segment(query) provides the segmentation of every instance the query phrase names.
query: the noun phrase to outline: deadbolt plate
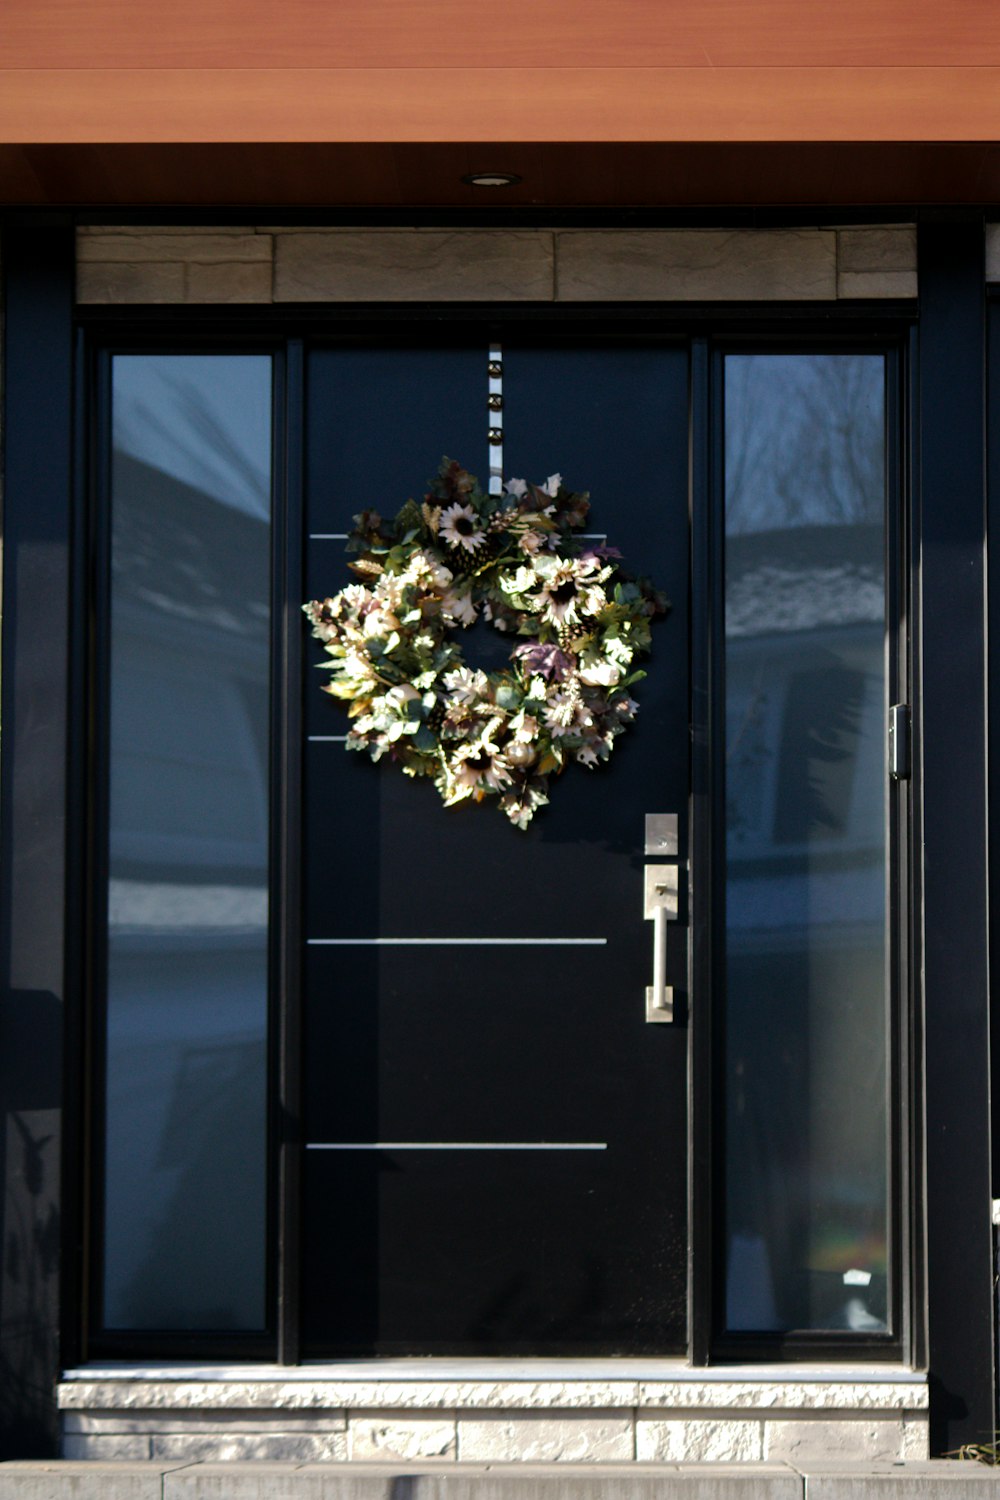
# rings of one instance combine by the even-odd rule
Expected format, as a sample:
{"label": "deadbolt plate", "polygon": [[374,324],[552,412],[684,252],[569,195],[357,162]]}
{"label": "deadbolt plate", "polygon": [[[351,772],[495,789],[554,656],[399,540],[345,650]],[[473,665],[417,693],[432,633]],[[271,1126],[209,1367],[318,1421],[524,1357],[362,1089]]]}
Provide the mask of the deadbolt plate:
{"label": "deadbolt plate", "polygon": [[645,818],[645,846],[644,851],[646,856],[677,857],[679,852],[678,831],[678,817],[676,813],[647,814]]}

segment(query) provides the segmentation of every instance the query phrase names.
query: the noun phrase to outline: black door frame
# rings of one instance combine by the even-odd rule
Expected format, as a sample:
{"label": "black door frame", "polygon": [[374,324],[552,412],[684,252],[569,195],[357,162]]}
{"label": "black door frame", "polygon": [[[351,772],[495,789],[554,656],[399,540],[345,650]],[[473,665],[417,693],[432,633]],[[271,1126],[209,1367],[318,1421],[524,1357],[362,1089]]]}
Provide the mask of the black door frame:
{"label": "black door frame", "polygon": [[[927,1045],[925,1110],[932,1123],[926,1145],[926,1201],[911,1205],[917,1246],[925,1211],[930,1222],[925,1281],[919,1247],[914,1255],[912,1358],[921,1363],[924,1326],[933,1384],[934,1449],[981,1438],[993,1423],[992,1258],[982,1193],[989,1176],[985,912],[985,789],[984,552],[982,215],[921,227],[921,315],[919,341],[913,339],[909,413],[914,487],[921,497],[914,524],[914,653],[923,712],[914,729],[914,820],[925,855],[914,863],[914,970],[923,962]],[[85,1152],[78,1107],[85,1045],[80,977],[84,955],[79,878],[88,795],[82,751],[87,722],[85,639],[87,564],[72,501],[81,430],[74,425],[72,312],[73,232],[66,216],[9,218],[3,247],[6,303],[6,431],[3,830],[0,930],[5,954],[3,1108],[33,1131],[33,1148],[46,1150],[39,1111],[59,1129],[60,1109],[66,1112],[61,1191],[47,1166],[44,1199],[63,1220],[61,1293],[54,1256],[21,1323],[33,1336],[31,1390],[19,1375],[8,1453],[44,1452],[54,1439],[49,1388],[58,1368],[81,1358],[84,1322],[79,1274]],[[911,304],[751,308],[532,308],[533,331],[572,318],[588,332],[685,328],[697,337],[712,330],[831,335],[837,329],[904,337],[915,321]],[[235,336],[252,322],[257,338],[280,338],[325,324],[362,328],[401,318],[397,307],[284,310],[81,309],[88,334]],[[22,1334],[5,1334],[4,1371],[26,1370]],[[924,626],[942,618],[965,627],[961,671],[948,633]],[[496,320],[496,307],[448,309],[458,324]],[[704,1181],[703,1120],[697,1120],[691,1178]],[[915,1162],[923,1160],[922,1107],[910,1116]],[[445,310],[433,308],[402,316],[413,329],[432,325]],[[913,1032],[914,1081],[921,1086],[922,1032]],[[709,461],[695,423],[694,468]],[[23,1203],[37,1214],[40,1198],[24,1181]],[[966,1000],[956,1012],[956,953]],[[4,1284],[4,1323],[18,1291]]]}

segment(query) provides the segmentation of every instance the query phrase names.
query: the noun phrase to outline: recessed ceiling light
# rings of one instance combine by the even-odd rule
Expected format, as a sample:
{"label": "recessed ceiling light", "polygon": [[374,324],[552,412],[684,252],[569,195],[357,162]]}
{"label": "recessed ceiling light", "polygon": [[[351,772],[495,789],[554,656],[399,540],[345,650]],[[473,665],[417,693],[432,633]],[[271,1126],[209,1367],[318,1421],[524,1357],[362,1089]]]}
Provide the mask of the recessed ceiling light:
{"label": "recessed ceiling light", "polygon": [[463,176],[461,180],[466,184],[479,187],[504,187],[514,185],[523,181],[519,175],[507,172],[475,172]]}

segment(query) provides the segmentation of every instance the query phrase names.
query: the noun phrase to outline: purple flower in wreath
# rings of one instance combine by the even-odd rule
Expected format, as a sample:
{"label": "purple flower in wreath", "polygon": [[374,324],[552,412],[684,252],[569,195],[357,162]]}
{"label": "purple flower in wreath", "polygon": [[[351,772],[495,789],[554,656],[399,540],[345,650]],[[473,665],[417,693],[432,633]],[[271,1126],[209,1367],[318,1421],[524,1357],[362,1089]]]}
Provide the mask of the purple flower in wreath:
{"label": "purple flower in wreath", "polygon": [[512,654],[522,661],[527,672],[532,675],[540,676],[548,681],[562,681],[570,673],[573,664],[571,658],[556,645],[530,642],[516,648]]}

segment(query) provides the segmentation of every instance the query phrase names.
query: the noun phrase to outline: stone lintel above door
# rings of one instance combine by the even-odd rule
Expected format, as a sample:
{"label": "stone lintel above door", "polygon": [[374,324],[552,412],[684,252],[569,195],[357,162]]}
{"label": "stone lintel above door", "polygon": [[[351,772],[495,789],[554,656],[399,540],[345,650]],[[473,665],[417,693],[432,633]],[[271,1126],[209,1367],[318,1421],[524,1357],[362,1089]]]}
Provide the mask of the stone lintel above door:
{"label": "stone lintel above door", "polygon": [[913,224],[873,226],[740,229],[350,228],[319,229],[290,226],[86,226],[78,232],[77,296],[81,304],[280,304],[304,302],[524,301],[568,303],[650,301],[816,301],[914,298],[917,293],[916,236]]}

